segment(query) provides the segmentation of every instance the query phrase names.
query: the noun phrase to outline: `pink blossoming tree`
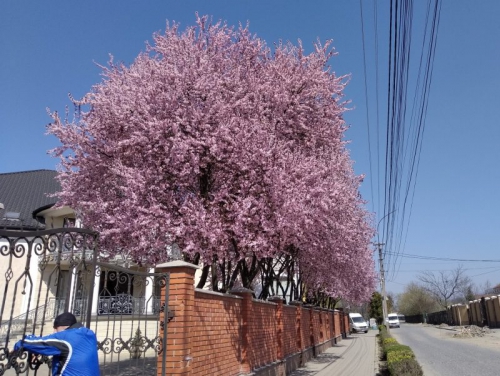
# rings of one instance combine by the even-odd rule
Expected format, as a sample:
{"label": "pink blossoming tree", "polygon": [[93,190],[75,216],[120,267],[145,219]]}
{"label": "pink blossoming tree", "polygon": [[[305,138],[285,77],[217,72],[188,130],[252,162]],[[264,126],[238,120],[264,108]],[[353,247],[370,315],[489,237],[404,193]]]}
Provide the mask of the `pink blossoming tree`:
{"label": "pink blossoming tree", "polygon": [[210,272],[213,289],[227,291],[238,281],[248,287],[260,275],[265,298],[278,274],[287,275],[291,282],[290,298],[298,298],[306,292],[357,300],[369,299],[374,288],[374,268],[369,242],[373,234],[369,216],[358,193],[360,178],[355,176],[343,138],[346,127],[342,117],[345,107],[342,97],[346,77],[337,77],[327,66],[333,51],[329,44],[317,44],[313,53],[305,54],[301,45],[279,44],[272,50],[245,27],[234,29],[222,23],[210,24],[207,17],[199,17],[195,26],[181,32],[177,24],[167,26],[165,33],[154,35],[154,43],[129,66],[111,62],[103,70],[103,79],[80,101],[72,100],[78,109],[73,120],[62,119],[55,112],[47,131],[60,139],[62,145],[51,152],[61,159],[60,179],[62,186],[59,203],[78,209],[86,226],[101,232],[101,246],[111,254],[122,253],[141,264],[153,264],[168,260],[170,246],[177,244],[185,258],[205,266],[201,284],[205,284]]}

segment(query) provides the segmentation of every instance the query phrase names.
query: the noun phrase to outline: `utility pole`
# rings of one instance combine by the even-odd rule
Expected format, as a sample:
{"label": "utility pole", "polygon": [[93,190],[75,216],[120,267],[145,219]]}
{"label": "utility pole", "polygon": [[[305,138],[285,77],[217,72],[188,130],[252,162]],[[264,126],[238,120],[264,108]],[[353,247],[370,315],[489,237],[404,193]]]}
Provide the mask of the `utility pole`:
{"label": "utility pole", "polygon": [[385,287],[385,279],[384,268],[382,252],[382,248],[385,243],[374,243],[374,245],[378,247],[379,257],[379,261],[381,278],[382,300],[383,320],[383,324],[385,325],[386,324],[387,314],[387,299]]}

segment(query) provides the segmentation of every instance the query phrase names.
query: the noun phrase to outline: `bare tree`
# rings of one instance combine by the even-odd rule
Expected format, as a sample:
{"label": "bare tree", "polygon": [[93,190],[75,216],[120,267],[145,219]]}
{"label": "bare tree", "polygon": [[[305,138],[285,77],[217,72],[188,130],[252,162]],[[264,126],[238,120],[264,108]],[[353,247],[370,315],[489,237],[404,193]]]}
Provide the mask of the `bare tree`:
{"label": "bare tree", "polygon": [[406,287],[404,292],[398,296],[398,308],[399,312],[407,316],[417,315],[418,314],[435,312],[441,309],[440,305],[438,304],[434,295],[430,294],[427,289],[415,283],[409,283]]}
{"label": "bare tree", "polygon": [[488,280],[487,279],[484,283],[479,285],[477,292],[479,294],[488,294],[495,293],[495,291],[490,281]]}
{"label": "bare tree", "polygon": [[440,271],[436,273],[432,272],[422,272],[418,277],[424,289],[436,298],[437,302],[443,307],[447,307],[449,303],[453,298],[462,297],[464,292],[467,291],[469,286],[471,286],[471,280],[465,273],[463,266],[459,265],[457,268],[449,272],[445,271]]}

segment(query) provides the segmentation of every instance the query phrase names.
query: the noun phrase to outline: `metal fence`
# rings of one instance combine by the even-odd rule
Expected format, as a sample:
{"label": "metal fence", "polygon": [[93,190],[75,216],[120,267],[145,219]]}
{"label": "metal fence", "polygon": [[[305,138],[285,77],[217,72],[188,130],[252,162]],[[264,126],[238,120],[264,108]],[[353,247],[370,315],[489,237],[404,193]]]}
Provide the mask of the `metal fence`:
{"label": "metal fence", "polygon": [[89,230],[73,228],[62,228],[32,232],[10,231],[0,230],[0,375],[49,375],[50,359],[40,356],[33,360],[25,351],[17,352],[13,350],[14,344],[28,334],[43,336],[51,333],[54,316],[66,311],[72,312],[82,324],[96,332],[101,375],[155,375],[158,364],[165,371],[164,356],[158,361],[158,355],[163,351],[162,344],[166,344],[166,338],[160,338],[159,312],[161,308],[159,295],[168,287],[169,275],[134,266],[125,268],[110,260],[101,259],[98,247],[98,234]]}
{"label": "metal fence", "polygon": [[450,318],[448,313],[445,309],[444,311],[435,312],[431,313],[426,313],[414,315],[409,315],[405,316],[405,322],[410,323],[424,323],[436,325],[445,324],[451,324]]}

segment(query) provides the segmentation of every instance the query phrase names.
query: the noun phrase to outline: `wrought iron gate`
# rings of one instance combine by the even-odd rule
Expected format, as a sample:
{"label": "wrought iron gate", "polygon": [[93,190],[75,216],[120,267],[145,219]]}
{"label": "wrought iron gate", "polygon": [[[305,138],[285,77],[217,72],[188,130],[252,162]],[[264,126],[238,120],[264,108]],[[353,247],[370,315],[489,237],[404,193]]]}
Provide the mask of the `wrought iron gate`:
{"label": "wrought iron gate", "polygon": [[64,228],[31,232],[9,231],[0,230],[0,375],[49,375],[50,361],[47,357],[29,358],[26,351],[14,351],[14,344],[28,334],[42,336],[52,333],[53,320],[60,313],[68,311],[73,313],[83,325],[95,331],[98,341],[98,352],[101,375],[157,375],[157,366],[165,373],[165,352],[162,345],[166,343],[166,331],[160,331],[159,313],[168,301],[168,273],[156,273],[152,270],[139,267],[125,259],[105,259],[98,249],[98,234],[89,230],[73,228]]}

